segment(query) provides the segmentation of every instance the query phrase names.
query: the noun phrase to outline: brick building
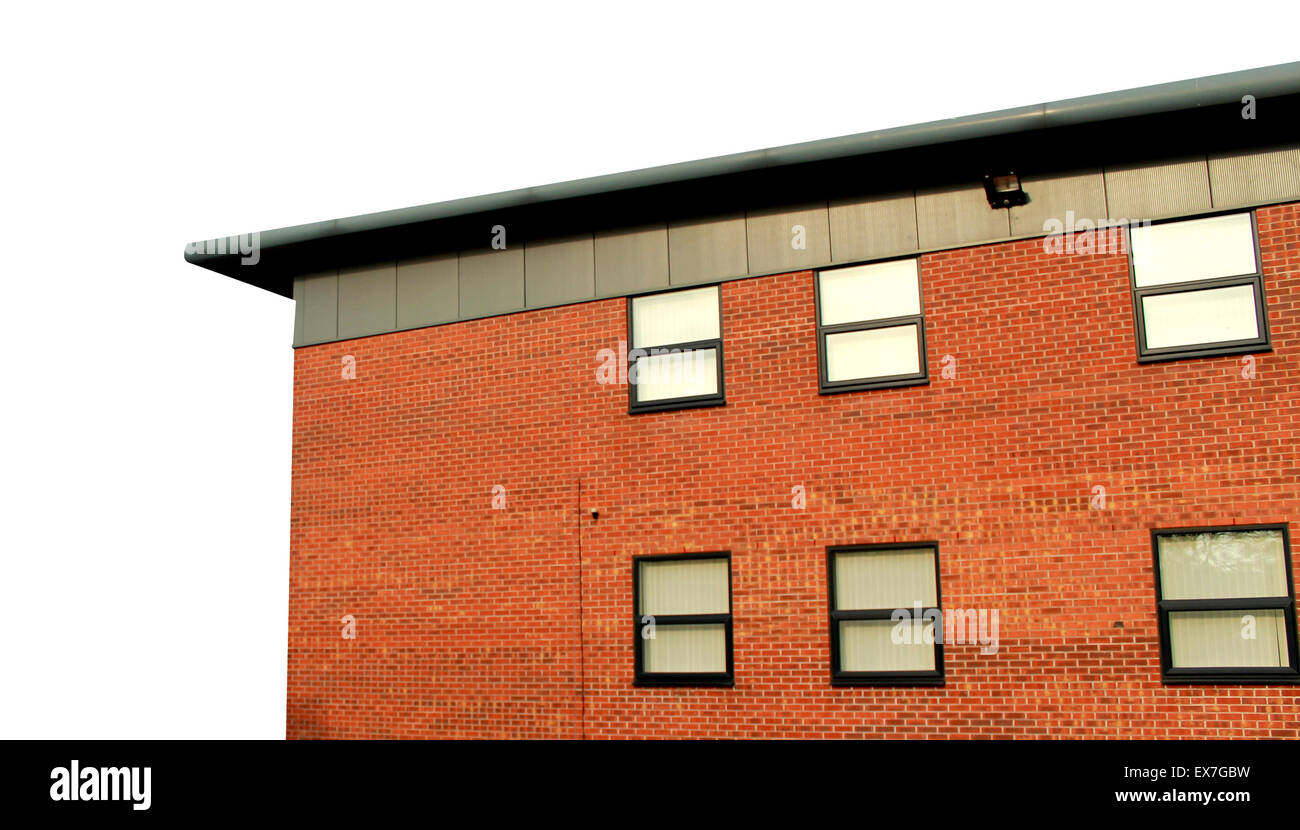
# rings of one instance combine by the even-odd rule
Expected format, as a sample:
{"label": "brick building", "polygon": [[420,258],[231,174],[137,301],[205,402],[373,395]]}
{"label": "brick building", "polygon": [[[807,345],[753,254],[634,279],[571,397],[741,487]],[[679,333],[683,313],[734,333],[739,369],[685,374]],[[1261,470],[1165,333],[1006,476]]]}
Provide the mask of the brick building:
{"label": "brick building", "polygon": [[1288,530],[1300,517],[1300,319],[1300,63],[265,233],[250,258],[234,244],[193,246],[186,259],[296,300],[288,709],[288,737],[1300,737],[1295,584]]}

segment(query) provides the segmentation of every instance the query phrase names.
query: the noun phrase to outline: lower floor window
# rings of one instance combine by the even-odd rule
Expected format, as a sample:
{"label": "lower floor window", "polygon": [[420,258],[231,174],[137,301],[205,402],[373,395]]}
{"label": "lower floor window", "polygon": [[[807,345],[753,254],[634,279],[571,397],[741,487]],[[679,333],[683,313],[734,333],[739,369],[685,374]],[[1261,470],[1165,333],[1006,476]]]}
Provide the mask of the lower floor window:
{"label": "lower floor window", "polygon": [[729,685],[733,682],[730,556],[726,552],[655,557],[640,557],[634,560],[634,622],[635,680],[640,685]]}
{"label": "lower floor window", "polygon": [[1157,597],[1162,653],[1162,675],[1167,682],[1277,682],[1298,679],[1295,604],[1287,527],[1280,525],[1158,530],[1152,532],[1157,574]]}
{"label": "lower floor window", "polygon": [[942,643],[942,620],[939,598],[937,543],[835,547],[828,550],[832,682],[837,685],[868,685],[941,684],[943,680]]}
{"label": "lower floor window", "polygon": [[[1287,524],[1158,529],[1152,531],[1162,676],[1168,683],[1300,683],[1300,647],[1297,642],[1296,599]],[[943,685],[943,630],[937,542],[828,547],[827,551],[831,681],[835,685]],[[728,686],[734,684],[731,556],[725,552],[638,557],[633,560],[634,672],[637,685]]]}

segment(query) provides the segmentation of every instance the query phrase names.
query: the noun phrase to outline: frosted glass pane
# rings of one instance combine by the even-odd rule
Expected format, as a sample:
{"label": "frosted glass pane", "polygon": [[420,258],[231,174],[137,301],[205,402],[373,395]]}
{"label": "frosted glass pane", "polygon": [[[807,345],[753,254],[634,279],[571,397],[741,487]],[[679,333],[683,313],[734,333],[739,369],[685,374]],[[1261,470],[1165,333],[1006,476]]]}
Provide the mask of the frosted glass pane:
{"label": "frosted glass pane", "polygon": [[660,673],[726,672],[725,649],[725,628],[723,624],[703,625],[676,625],[656,626],[654,633],[654,638],[643,640],[644,671]]}
{"label": "frosted glass pane", "polygon": [[[924,641],[925,632],[933,632],[933,623],[923,621],[895,622],[891,620],[854,620],[840,622],[840,671],[908,671],[935,670],[934,644]],[[907,639],[900,635],[901,643],[895,643],[893,633],[896,627],[907,632]]]}
{"label": "frosted glass pane", "polygon": [[[1209,611],[1171,612],[1169,616],[1170,634],[1173,667],[1276,667],[1289,665],[1289,653],[1286,640],[1285,617],[1280,609],[1258,609],[1247,611]],[[1248,623],[1248,616],[1254,618],[1253,633]]]}
{"label": "frosted glass pane", "polygon": [[937,605],[934,551],[930,549],[883,550],[837,553],[835,559],[836,609],[841,610],[857,610],[910,608],[919,600],[924,608]]}
{"label": "frosted glass pane", "polygon": [[1249,213],[1241,213],[1208,218],[1131,228],[1135,282],[1139,288],[1176,282],[1253,274],[1257,272],[1253,234]]}
{"label": "frosted glass pane", "polygon": [[717,349],[698,349],[689,351],[657,355],[649,355],[636,359],[628,381],[635,384],[637,400],[642,402],[700,395],[715,394],[718,390]]}
{"label": "frosted glass pane", "polygon": [[841,333],[827,335],[826,344],[827,375],[830,382],[867,378],[880,378],[898,375],[914,374],[920,371],[919,360],[918,327],[914,324]]}
{"label": "frosted glass pane", "polygon": [[1259,335],[1253,287],[1247,285],[1205,290],[1197,290],[1144,297],[1142,301],[1147,343],[1147,348],[1155,348],[1254,339]]}
{"label": "frosted glass pane", "polygon": [[652,615],[714,614],[729,614],[729,563],[725,558],[654,561],[640,563],[640,613]]}
{"label": "frosted glass pane", "polygon": [[638,297],[632,300],[633,327],[633,348],[660,346],[720,338],[718,286],[710,287]]}
{"label": "frosted glass pane", "polygon": [[825,325],[872,320],[920,314],[919,282],[916,259],[878,263],[819,272],[821,324]]}
{"label": "frosted glass pane", "polygon": [[1286,580],[1285,551],[1281,532],[1276,530],[1206,533],[1157,537],[1160,565],[1161,597],[1172,600],[1286,596],[1289,592]]}

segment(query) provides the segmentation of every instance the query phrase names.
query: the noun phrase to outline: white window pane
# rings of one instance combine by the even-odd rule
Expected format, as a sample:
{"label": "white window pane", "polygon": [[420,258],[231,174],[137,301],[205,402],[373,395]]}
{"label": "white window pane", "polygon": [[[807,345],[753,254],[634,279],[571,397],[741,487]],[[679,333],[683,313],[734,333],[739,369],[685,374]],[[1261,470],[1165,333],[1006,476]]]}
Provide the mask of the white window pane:
{"label": "white window pane", "polygon": [[913,374],[920,372],[919,356],[918,327],[914,324],[831,334],[826,337],[827,378],[829,382]]}
{"label": "white window pane", "polygon": [[1151,349],[1178,346],[1253,339],[1259,335],[1253,286],[1245,285],[1223,288],[1147,296],[1142,298],[1147,347]]}
{"label": "white window pane", "polygon": [[654,561],[640,563],[640,613],[644,615],[721,614],[729,613],[729,562],[722,558]]}
{"label": "white window pane", "polygon": [[821,322],[824,326],[920,314],[920,304],[917,259],[908,259],[823,271],[819,273]]}
{"label": "white window pane", "polygon": [[1285,616],[1280,609],[1257,609],[1246,611],[1205,611],[1171,612],[1169,618],[1172,664],[1176,668],[1207,667],[1277,667],[1289,665],[1289,653],[1286,640]]}
{"label": "white window pane", "polygon": [[628,381],[636,385],[636,397],[639,402],[644,402],[700,395],[717,394],[718,388],[717,349],[698,349],[689,351],[647,356],[636,359]]}
{"label": "white window pane", "polygon": [[726,672],[725,647],[725,626],[721,624],[701,625],[674,625],[656,626],[653,637],[643,641],[644,671],[658,673]]}
{"label": "white window pane", "polygon": [[1253,232],[1249,213],[1240,213],[1209,218],[1132,228],[1131,233],[1135,283],[1139,288],[1176,282],[1253,274],[1257,272]]}
{"label": "white window pane", "polygon": [[913,608],[914,602],[919,601],[924,608],[937,605],[935,563],[933,549],[883,550],[837,553],[835,557],[836,609],[847,610]]}
{"label": "white window pane", "polygon": [[917,621],[898,622],[887,620],[853,620],[840,622],[840,671],[918,671],[935,669],[934,645],[925,641],[926,636],[933,637],[933,622]]}
{"label": "white window pane", "polygon": [[633,298],[632,302],[633,348],[660,346],[720,338],[718,286]]}
{"label": "white window pane", "polygon": [[1171,600],[1285,596],[1289,593],[1286,578],[1285,552],[1282,533],[1276,530],[1187,534],[1157,537],[1162,598]]}

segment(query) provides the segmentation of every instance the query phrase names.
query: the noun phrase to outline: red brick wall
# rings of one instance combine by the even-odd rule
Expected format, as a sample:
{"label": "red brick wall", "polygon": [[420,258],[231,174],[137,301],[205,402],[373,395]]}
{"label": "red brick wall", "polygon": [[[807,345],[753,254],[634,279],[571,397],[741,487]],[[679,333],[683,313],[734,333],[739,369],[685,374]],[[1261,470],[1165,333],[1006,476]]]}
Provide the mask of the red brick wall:
{"label": "red brick wall", "polygon": [[[927,386],[819,396],[811,275],[808,271],[723,284],[727,406],[629,417],[625,387],[596,384],[597,351],[626,338],[625,299],[612,299],[299,349],[296,353],[288,717],[290,738],[345,737],[925,736],[1300,737],[1300,687],[1161,685],[1149,529],[1156,527],[1299,521],[1300,204],[1262,208],[1258,215],[1273,353],[1256,355],[1256,378],[1242,378],[1240,356],[1137,365],[1126,257],[1046,254],[1036,239],[924,255],[921,261],[931,382]],[[1001,650],[988,656],[972,645],[949,645],[943,688],[833,688],[829,686],[826,545],[938,540],[944,607],[998,609]],[[635,688],[632,684],[631,558],[637,555],[713,550],[733,553],[735,688]],[[357,639],[341,639],[342,615],[356,615]],[[1106,510],[1088,509],[1095,485],[1107,489]],[[806,510],[790,506],[795,484],[807,488]],[[356,379],[341,378],[342,356],[356,358]],[[506,509],[492,510],[492,488],[505,486]],[[943,355],[956,358],[956,378],[941,378]]]}

